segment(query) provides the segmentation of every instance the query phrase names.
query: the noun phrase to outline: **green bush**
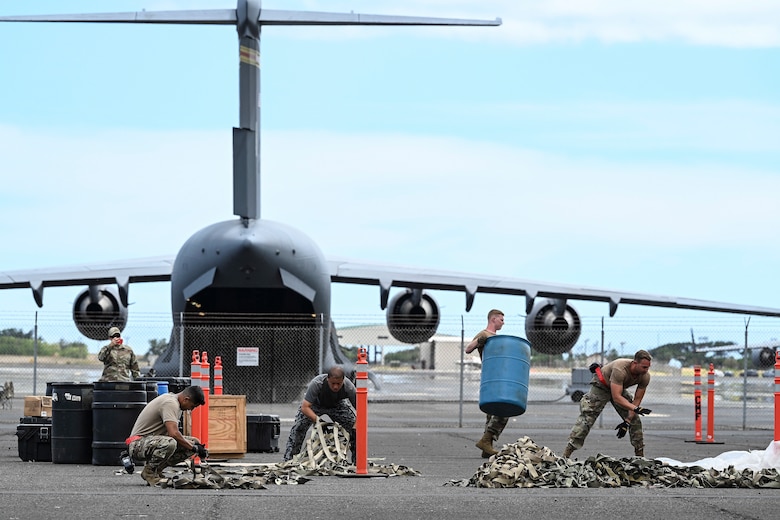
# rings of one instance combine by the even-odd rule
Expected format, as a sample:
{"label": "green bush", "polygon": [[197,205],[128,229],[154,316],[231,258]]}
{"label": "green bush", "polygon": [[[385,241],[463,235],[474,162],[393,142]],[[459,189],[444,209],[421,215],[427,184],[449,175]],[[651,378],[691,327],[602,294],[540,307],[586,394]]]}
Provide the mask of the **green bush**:
{"label": "green bush", "polygon": [[[35,353],[35,344],[32,332],[26,333],[17,329],[6,329],[0,332],[0,355],[33,356]],[[86,344],[79,342],[66,342],[62,340],[58,343],[48,343],[39,338],[38,343],[38,356],[58,356],[79,359],[85,359],[88,354],[88,349]]]}

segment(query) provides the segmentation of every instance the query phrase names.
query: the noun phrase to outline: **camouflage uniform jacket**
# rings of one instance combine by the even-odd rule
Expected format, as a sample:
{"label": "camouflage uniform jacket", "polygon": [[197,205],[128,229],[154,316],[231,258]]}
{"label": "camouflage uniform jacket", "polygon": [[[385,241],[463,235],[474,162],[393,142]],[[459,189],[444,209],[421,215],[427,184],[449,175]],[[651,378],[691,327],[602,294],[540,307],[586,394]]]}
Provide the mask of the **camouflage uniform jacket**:
{"label": "camouflage uniform jacket", "polygon": [[113,346],[110,344],[101,348],[97,358],[105,365],[100,381],[131,381],[140,377],[140,372],[135,354],[129,346],[123,345]]}

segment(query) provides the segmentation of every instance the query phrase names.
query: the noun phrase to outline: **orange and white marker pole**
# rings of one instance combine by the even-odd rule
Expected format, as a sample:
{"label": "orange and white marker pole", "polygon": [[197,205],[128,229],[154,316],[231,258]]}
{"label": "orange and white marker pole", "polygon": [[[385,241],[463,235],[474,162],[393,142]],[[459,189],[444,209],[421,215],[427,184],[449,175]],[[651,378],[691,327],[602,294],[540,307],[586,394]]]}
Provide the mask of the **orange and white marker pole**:
{"label": "orange and white marker pole", "polygon": [[[198,350],[193,350],[192,354],[191,373],[191,386],[201,385],[201,369],[200,354]],[[201,411],[199,406],[190,412],[191,426],[191,435],[199,439],[201,435]]]}
{"label": "orange and white marker pole", "polygon": [[702,442],[702,413],[701,400],[702,396],[701,391],[701,365],[695,365],[694,370],[694,400],[695,406],[694,410],[695,422],[695,442]]}
{"label": "orange and white marker pole", "polygon": [[775,400],[774,407],[775,405],[774,426],[774,441],[780,441],[780,349],[776,353],[776,361],[774,367],[774,396]]}
{"label": "orange and white marker pole", "polygon": [[199,408],[203,408],[201,415],[201,437],[199,437],[201,443],[208,448],[209,433],[209,429],[210,377],[210,365],[208,361],[208,353],[203,350],[201,357],[201,384],[205,399],[205,404]]}
{"label": "orange and white marker pole", "polygon": [[223,386],[222,365],[221,356],[216,356],[214,363],[214,395],[223,395]]}
{"label": "orange and white marker pole", "polygon": [[364,347],[359,347],[357,356],[356,381],[356,409],[356,448],[357,452],[356,457],[356,474],[361,475],[368,475],[367,464],[368,432],[368,400],[367,349]]}
{"label": "orange and white marker pole", "polygon": [[714,365],[710,363],[708,374],[708,406],[707,429],[707,442],[714,442],[714,407],[715,385],[715,380]]}

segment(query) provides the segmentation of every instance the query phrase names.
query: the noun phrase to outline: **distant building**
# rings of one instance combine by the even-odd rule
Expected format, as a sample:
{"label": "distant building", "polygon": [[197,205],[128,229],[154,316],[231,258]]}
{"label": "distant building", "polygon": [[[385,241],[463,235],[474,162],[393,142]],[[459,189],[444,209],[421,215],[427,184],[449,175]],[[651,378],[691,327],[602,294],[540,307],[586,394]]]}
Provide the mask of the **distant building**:
{"label": "distant building", "polygon": [[[392,337],[385,323],[364,325],[338,328],[339,344],[345,347],[365,347],[368,352],[369,363],[383,364],[385,350],[395,351],[419,347],[420,353],[418,368],[430,370],[458,370],[461,360],[461,351],[464,346],[459,336],[436,334],[428,341],[412,345],[402,343]],[[476,352],[464,356],[464,363],[467,368],[479,368],[481,364],[479,356]],[[466,345],[472,338],[466,338]]]}

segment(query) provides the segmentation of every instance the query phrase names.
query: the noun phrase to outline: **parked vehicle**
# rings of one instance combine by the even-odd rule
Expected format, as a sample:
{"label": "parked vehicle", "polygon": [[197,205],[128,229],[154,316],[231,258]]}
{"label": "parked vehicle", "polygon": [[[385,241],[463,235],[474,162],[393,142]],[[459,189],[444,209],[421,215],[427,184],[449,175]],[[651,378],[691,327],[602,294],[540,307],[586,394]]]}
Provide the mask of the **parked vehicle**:
{"label": "parked vehicle", "polygon": [[571,384],[566,386],[565,391],[567,396],[568,394],[574,402],[580,402],[585,393],[589,392],[592,375],[588,368],[572,368],[571,380],[572,380]]}

